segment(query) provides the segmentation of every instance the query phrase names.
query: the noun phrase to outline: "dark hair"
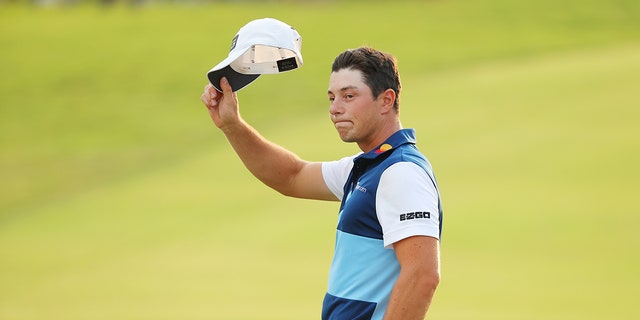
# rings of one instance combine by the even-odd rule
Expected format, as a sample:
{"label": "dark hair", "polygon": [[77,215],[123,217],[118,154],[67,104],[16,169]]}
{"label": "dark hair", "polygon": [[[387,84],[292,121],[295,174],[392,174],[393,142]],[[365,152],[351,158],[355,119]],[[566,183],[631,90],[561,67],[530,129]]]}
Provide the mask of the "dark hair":
{"label": "dark hair", "polygon": [[338,55],[335,59],[332,66],[332,72],[336,72],[345,69],[352,69],[361,71],[364,78],[364,82],[369,86],[375,99],[380,94],[388,89],[394,90],[396,94],[393,108],[397,111],[399,110],[399,99],[401,87],[399,72],[398,71],[396,58],[392,55],[372,48],[364,46],[356,49],[350,49]]}

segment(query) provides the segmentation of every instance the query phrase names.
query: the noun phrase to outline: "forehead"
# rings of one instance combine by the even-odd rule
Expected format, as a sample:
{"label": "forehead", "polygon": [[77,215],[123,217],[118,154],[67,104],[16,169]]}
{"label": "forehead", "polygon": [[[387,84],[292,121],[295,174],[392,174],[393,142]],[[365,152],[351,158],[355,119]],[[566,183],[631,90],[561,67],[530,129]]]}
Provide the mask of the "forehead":
{"label": "forehead", "polygon": [[345,90],[347,88],[362,90],[369,90],[369,88],[364,82],[363,76],[361,71],[353,69],[342,69],[335,72],[332,72],[329,81],[329,92],[337,93],[337,92]]}

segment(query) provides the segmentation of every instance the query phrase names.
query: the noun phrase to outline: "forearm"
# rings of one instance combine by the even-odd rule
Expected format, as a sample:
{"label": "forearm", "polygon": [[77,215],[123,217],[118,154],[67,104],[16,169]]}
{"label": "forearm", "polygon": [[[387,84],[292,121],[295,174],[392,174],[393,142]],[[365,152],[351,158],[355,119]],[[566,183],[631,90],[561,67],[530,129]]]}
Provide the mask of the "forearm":
{"label": "forearm", "polygon": [[318,162],[312,163],[303,160],[293,153],[267,140],[241,118],[238,107],[237,95],[233,91],[224,77],[220,83],[223,90],[222,94],[215,90],[212,84],[207,84],[201,98],[209,113],[211,118],[215,124],[225,135],[227,139],[244,164],[252,174],[266,185],[287,196],[312,199],[331,200],[336,200],[335,196],[325,184],[322,175],[322,163]]}
{"label": "forearm", "polygon": [[436,290],[440,278],[436,275],[418,276],[410,272],[401,272],[395,284],[391,295],[390,300],[384,320],[423,320],[426,314]]}
{"label": "forearm", "polygon": [[262,136],[252,127],[244,121],[241,121],[230,128],[225,128],[223,131],[227,139],[243,163],[254,176],[268,186],[284,194],[290,194],[291,181],[304,165],[304,161],[293,153],[267,140]]}

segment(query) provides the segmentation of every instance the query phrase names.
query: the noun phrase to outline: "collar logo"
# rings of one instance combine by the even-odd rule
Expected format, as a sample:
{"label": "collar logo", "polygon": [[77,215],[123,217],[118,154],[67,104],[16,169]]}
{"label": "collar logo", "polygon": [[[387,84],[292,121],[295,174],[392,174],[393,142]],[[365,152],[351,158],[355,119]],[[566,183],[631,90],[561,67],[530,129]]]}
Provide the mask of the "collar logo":
{"label": "collar logo", "polygon": [[375,150],[376,155],[377,154],[380,154],[389,150],[392,149],[392,146],[388,144],[384,144],[380,146],[379,149]]}

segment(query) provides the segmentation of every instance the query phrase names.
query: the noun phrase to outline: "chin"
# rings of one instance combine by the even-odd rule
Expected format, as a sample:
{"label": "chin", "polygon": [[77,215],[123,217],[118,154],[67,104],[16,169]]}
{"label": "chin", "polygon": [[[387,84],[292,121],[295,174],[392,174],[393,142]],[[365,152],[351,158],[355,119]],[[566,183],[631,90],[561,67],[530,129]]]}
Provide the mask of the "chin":
{"label": "chin", "polygon": [[341,140],[344,142],[350,143],[357,142],[357,141],[358,140],[351,137],[347,137],[349,136],[345,137],[341,136]]}
{"label": "chin", "polygon": [[343,142],[357,142],[358,140],[358,138],[354,135],[352,131],[348,130],[338,130],[338,134]]}

